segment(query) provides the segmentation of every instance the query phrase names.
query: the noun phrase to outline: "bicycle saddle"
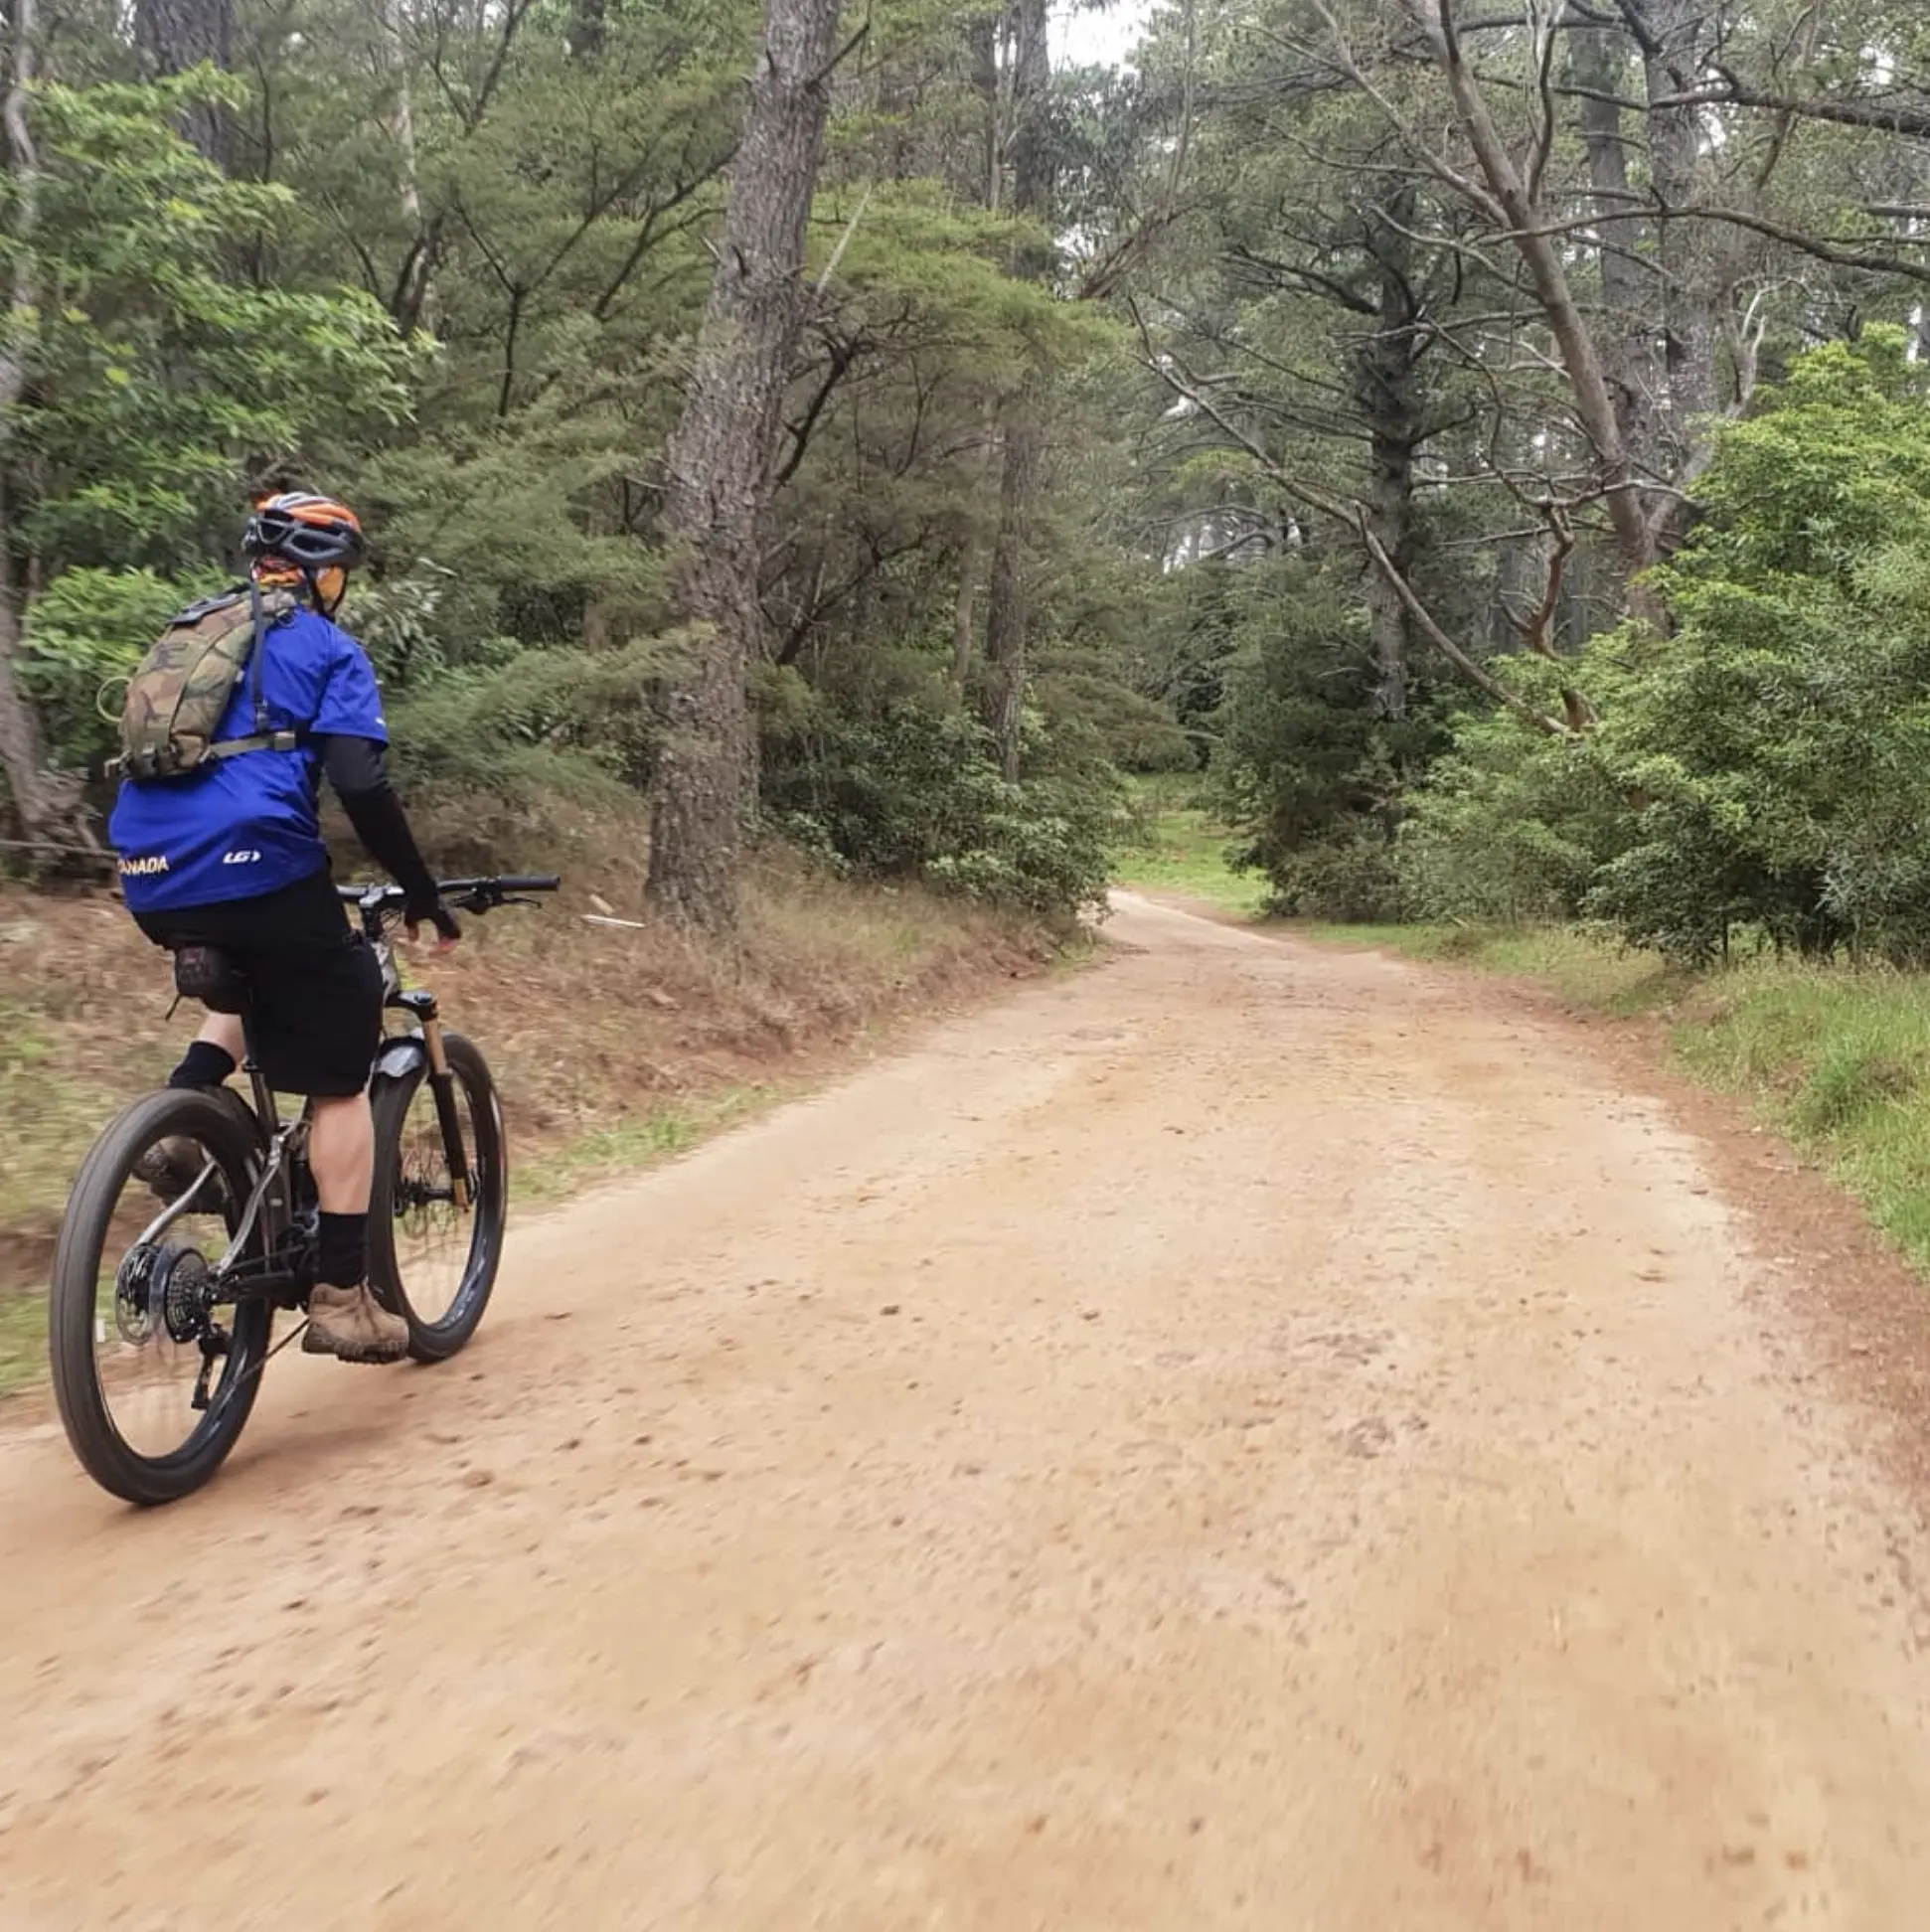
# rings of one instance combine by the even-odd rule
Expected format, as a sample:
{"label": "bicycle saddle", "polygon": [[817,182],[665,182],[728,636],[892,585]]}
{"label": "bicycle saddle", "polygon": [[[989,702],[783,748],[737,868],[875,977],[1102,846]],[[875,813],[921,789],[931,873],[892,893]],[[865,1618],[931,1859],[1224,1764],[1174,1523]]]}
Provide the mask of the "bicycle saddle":
{"label": "bicycle saddle", "polygon": [[247,982],[229,954],[214,946],[186,943],[174,949],[174,980],[177,993],[184,998],[199,1001],[210,1011],[236,1015],[245,1014],[250,1004]]}

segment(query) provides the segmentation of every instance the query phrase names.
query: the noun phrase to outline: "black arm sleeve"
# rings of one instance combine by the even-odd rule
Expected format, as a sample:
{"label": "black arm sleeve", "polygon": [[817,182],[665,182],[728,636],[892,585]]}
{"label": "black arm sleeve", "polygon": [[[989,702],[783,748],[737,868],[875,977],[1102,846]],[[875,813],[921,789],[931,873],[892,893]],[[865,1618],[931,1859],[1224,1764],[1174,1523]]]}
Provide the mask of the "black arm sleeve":
{"label": "black arm sleeve", "polygon": [[323,771],[339,798],[354,830],[371,857],[395,879],[406,895],[408,912],[415,917],[428,917],[438,903],[435,882],[420,854],[401,804],[389,781],[385,746],[373,739],[333,733],[316,737]]}
{"label": "black arm sleeve", "polygon": [[353,794],[388,789],[387,746],[377,739],[338,733],[317,734],[311,741],[321,754],[323,771],[333,789],[345,801]]}

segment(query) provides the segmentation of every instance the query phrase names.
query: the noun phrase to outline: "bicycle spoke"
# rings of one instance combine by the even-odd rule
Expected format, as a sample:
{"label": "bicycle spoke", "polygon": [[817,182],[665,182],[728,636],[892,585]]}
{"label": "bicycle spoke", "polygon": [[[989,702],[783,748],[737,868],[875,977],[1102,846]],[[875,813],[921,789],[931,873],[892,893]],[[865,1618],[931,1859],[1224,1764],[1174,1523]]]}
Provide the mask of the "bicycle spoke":
{"label": "bicycle spoke", "polygon": [[209,1412],[211,1419],[218,1422],[228,1407],[258,1379],[267,1363],[298,1341],[308,1328],[309,1322],[305,1317],[285,1336],[262,1355],[259,1360],[237,1376],[224,1380],[214,1399]]}
{"label": "bicycle spoke", "polygon": [[[415,1089],[402,1127],[393,1197],[396,1264],[417,1320],[432,1325],[445,1319],[461,1295],[469,1267],[477,1222],[476,1208],[459,1204],[450,1172],[445,1139],[431,1085],[425,1080]],[[462,1082],[455,1082],[452,1099],[463,1144],[472,1149],[480,1144],[473,1097]]]}
{"label": "bicycle spoke", "polygon": [[212,1176],[218,1174],[218,1165],[211,1157],[203,1165],[197,1178],[174,1203],[167,1207],[135,1238],[136,1246],[156,1242],[162,1233],[178,1219],[191,1210]]}
{"label": "bicycle spoke", "polygon": [[179,1180],[147,1183],[129,1174],[107,1220],[108,1237],[95,1273],[93,1327],[95,1380],[112,1426],[129,1450],[147,1457],[175,1454],[202,1424],[193,1400],[204,1363],[203,1339],[214,1325],[216,1263],[231,1252],[226,1183],[211,1152],[176,1141],[170,1149],[178,1176],[193,1176],[159,1213],[147,1214],[140,1195],[166,1194]]}

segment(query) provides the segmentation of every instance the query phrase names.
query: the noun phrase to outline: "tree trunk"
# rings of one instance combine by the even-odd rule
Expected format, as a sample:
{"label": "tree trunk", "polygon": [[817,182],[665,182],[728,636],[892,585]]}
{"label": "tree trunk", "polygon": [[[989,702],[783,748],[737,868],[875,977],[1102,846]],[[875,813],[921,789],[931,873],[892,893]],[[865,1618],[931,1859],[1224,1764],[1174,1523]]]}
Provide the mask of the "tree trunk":
{"label": "tree trunk", "polygon": [[[1643,50],[1652,190],[1660,208],[1657,229],[1666,387],[1667,476],[1678,482],[1690,482],[1705,465],[1717,396],[1718,288],[1708,234],[1697,234],[1699,224],[1672,217],[1669,211],[1691,204],[1696,198],[1701,132],[1699,107],[1658,104],[1690,95],[1701,80],[1699,61],[1708,16],[1699,0],[1646,0]],[[1679,499],[1659,502],[1654,519],[1665,548],[1680,536],[1684,520]]]}
{"label": "tree trunk", "polygon": [[[232,68],[233,0],[136,0],[134,11],[134,39],[151,73],[164,77],[180,74],[206,61],[224,73]],[[188,110],[181,122],[181,133],[206,159],[223,166],[227,157],[226,115],[217,105],[207,104]]]}
{"label": "tree trunk", "polygon": [[14,578],[10,492],[13,422],[26,385],[25,345],[32,340],[37,302],[32,253],[38,163],[27,113],[34,73],[35,0],[13,0],[9,11],[8,62],[0,120],[6,139],[6,161],[15,203],[15,252],[8,330],[0,348],[0,764],[22,832],[36,840],[52,829],[59,815],[37,716],[19,682],[17,668],[22,640],[21,603]]}
{"label": "tree trunk", "polygon": [[1005,777],[1015,781],[1020,775],[1021,734],[1031,615],[1032,525],[1043,440],[1038,424],[1042,386],[1034,379],[1025,383],[1006,409],[998,527],[988,588],[983,721],[995,736]]}
{"label": "tree trunk", "polygon": [[383,127],[397,145],[401,175],[400,202],[404,222],[414,235],[395,283],[390,308],[399,328],[408,333],[422,319],[429,300],[434,248],[433,237],[423,223],[417,149],[402,0],[378,0],[382,57],[388,67],[394,90],[393,103],[382,118]]}
{"label": "tree trunk", "polygon": [[[1001,37],[1011,20],[989,12],[968,23],[966,30],[973,86],[981,101],[983,138],[979,155],[978,188],[984,208],[996,214],[1003,206],[1009,132],[999,55]],[[953,628],[952,687],[956,701],[962,708],[968,695],[976,647],[979,601],[996,531],[976,518],[961,559]],[[1005,408],[989,405],[985,419],[985,447],[976,460],[976,491],[986,498],[1003,485]]]}
{"label": "tree trunk", "polygon": [[[1044,450],[1045,386],[1035,371],[1019,387],[1005,406],[999,525],[994,545],[988,592],[984,721],[997,738],[1003,768],[1008,779],[1017,779],[1032,614],[1032,525]],[[1048,0],[1013,0],[1013,210],[1042,223],[1049,217],[1053,190],[1052,154],[1046,115],[1049,94]],[[1050,269],[1050,252],[1031,251],[1035,258],[1015,264],[1016,270],[1043,278]]]}
{"label": "tree trunk", "polygon": [[[998,55],[1001,20],[989,12],[969,22],[966,29],[973,87],[981,103],[983,136],[976,187],[985,208],[996,213],[1003,201],[1005,131]],[[987,565],[989,534],[982,520],[975,518],[962,551],[954,608],[951,689],[955,706],[964,709],[976,651],[979,596]],[[985,448],[975,459],[975,494],[989,496],[1002,469],[1001,410],[988,407],[985,419]]]}
{"label": "tree trunk", "polygon": [[[1574,401],[1578,422],[1592,449],[1592,470],[1627,572],[1632,578],[1659,560],[1658,534],[1618,416],[1600,345],[1570,281],[1560,228],[1543,199],[1537,168],[1524,169],[1511,151],[1455,29],[1452,0],[1411,0],[1448,83],[1460,127],[1478,167],[1482,185],[1463,184],[1485,214],[1507,230],[1553,340]],[[1667,621],[1659,601],[1651,591],[1632,586],[1629,609],[1656,625]]]}
{"label": "tree trunk", "polygon": [[650,897],[679,923],[725,935],[735,929],[744,809],[753,767],[745,680],[762,647],[760,531],[785,389],[802,319],[801,266],[828,106],[839,0],[769,0],[739,154],[731,168],[725,221],[689,398],[667,452],[667,528],[677,556],[672,588],[681,616],[702,633],[693,663],[666,693],[666,732],[658,762],[648,887]]}
{"label": "tree trunk", "polygon": [[[1356,397],[1369,424],[1370,476],[1367,498],[1367,527],[1402,576],[1411,578],[1413,556],[1413,458],[1423,434],[1417,365],[1424,341],[1416,327],[1420,309],[1412,277],[1415,193],[1406,189],[1385,206],[1385,221],[1371,217],[1368,244],[1380,267],[1378,326],[1358,351]],[[1390,720],[1406,715],[1411,620],[1405,604],[1384,572],[1369,566],[1364,584],[1375,669],[1375,707]]]}
{"label": "tree trunk", "polygon": [[[1372,435],[1372,469],[1367,502],[1367,525],[1402,576],[1412,578],[1412,447],[1400,439],[1384,436],[1377,427]],[[1386,576],[1376,567],[1369,567],[1364,575],[1363,596],[1367,609],[1375,673],[1374,701],[1376,710],[1387,719],[1400,719],[1406,713],[1410,644],[1407,608]]]}
{"label": "tree trunk", "polygon": [[579,59],[593,59],[603,51],[607,35],[606,0],[572,0],[568,27],[566,31],[566,44],[571,55]]}
{"label": "tree trunk", "polygon": [[[1659,355],[1661,297],[1653,255],[1639,246],[1643,230],[1625,220],[1604,223],[1597,254],[1604,312],[1603,358],[1622,437],[1638,467],[1655,470],[1660,455],[1658,409],[1664,387]],[[1621,214],[1634,202],[1621,100],[1627,96],[1632,47],[1620,27],[1576,27],[1570,34],[1573,79],[1584,91],[1579,104],[1580,127],[1596,209],[1600,215]]]}
{"label": "tree trunk", "polygon": [[972,63],[973,84],[983,103],[984,113],[980,176],[985,206],[996,213],[1003,201],[1005,131],[1003,123],[1001,80],[998,63],[999,19],[990,12],[967,25],[967,34]]}
{"label": "tree trunk", "polygon": [[[950,686],[954,710],[961,710],[968,690],[975,647],[978,585],[984,563],[984,544],[981,536],[975,529],[968,537],[960,559],[958,581],[953,614],[953,638]],[[985,480],[989,488],[989,472]]]}

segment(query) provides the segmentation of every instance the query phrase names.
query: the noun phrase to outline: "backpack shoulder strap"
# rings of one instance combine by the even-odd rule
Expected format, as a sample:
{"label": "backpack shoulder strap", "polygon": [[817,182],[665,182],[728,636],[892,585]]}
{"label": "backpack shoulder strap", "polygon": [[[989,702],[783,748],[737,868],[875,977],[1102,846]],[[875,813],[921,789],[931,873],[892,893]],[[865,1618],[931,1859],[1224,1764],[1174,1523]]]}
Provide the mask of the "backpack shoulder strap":
{"label": "backpack shoulder strap", "polygon": [[273,730],[263,691],[261,669],[268,634],[296,608],[292,595],[279,589],[264,599],[259,584],[251,579],[247,587],[250,615],[250,635],[246,659],[252,715],[253,731],[245,737],[212,742],[204,755],[207,760],[222,760],[259,749],[295,749],[306,734],[299,729]]}
{"label": "backpack shoulder strap", "polygon": [[198,600],[177,613],[169,622],[168,629],[194,628],[212,612],[238,604],[247,592],[242,586],[238,585]]}

